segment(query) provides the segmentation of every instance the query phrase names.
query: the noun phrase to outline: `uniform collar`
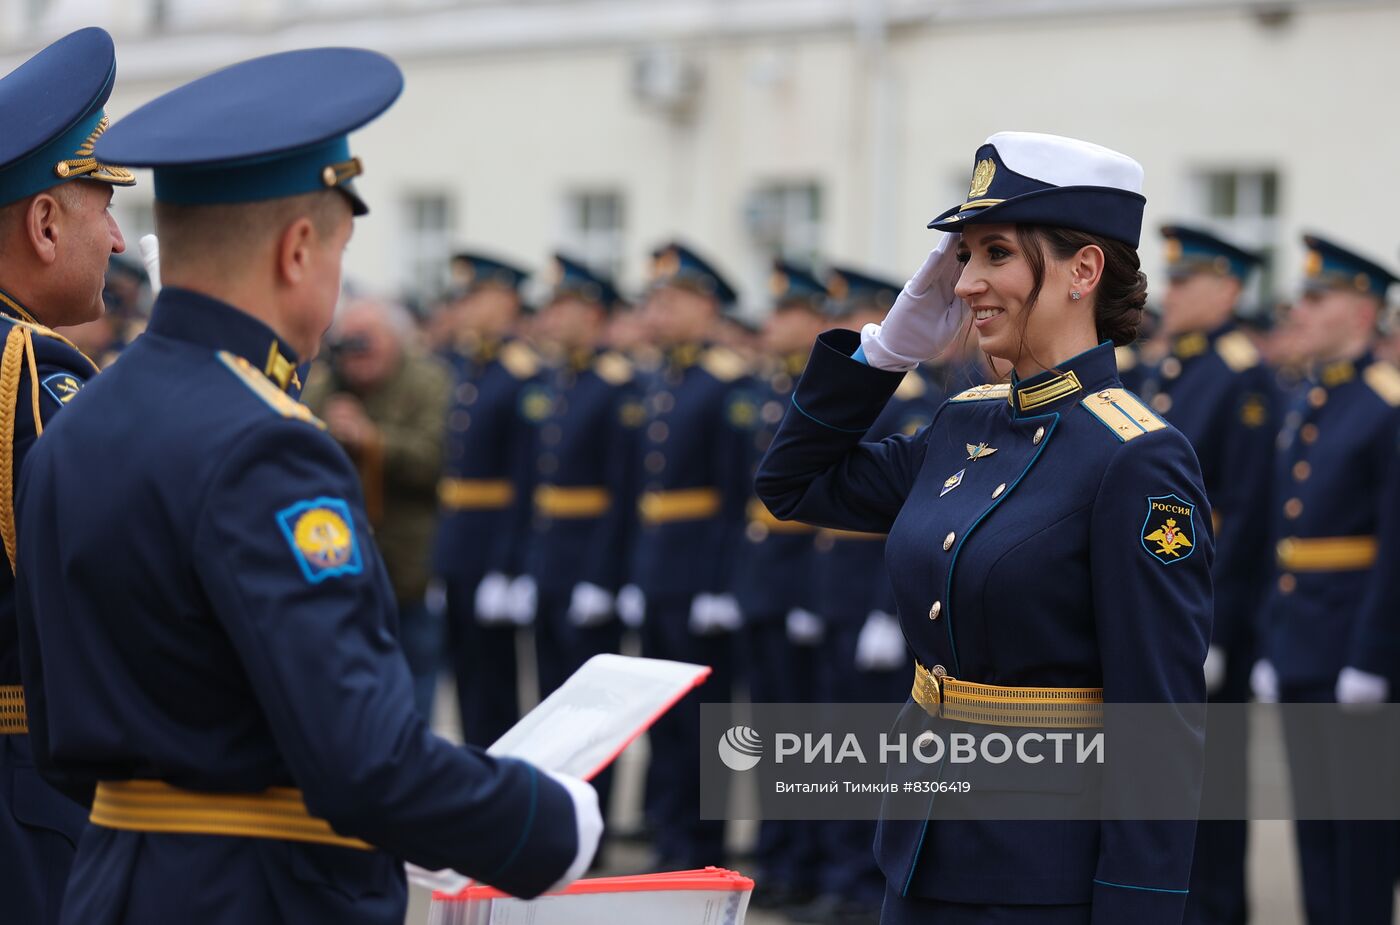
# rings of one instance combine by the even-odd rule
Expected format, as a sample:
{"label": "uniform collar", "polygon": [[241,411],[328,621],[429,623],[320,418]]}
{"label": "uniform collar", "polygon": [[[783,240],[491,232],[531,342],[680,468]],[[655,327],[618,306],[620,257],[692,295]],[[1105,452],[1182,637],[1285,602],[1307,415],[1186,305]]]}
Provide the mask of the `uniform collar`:
{"label": "uniform collar", "polygon": [[1113,345],[1108,340],[1057,365],[1056,369],[1048,370],[1023,380],[1017,378],[1013,371],[1008,398],[1014,417],[1025,417],[1052,412],[1081,400],[1085,393],[1099,390],[1117,383],[1117,368]]}
{"label": "uniform collar", "polygon": [[39,323],[35,317],[24,307],[20,301],[3,290],[0,290],[0,313],[7,316],[33,324]]}
{"label": "uniform collar", "polygon": [[176,287],[163,287],[155,302],[148,332],[199,345],[213,350],[226,351],[242,358],[264,373],[276,385],[285,391],[293,387],[299,391],[301,386],[296,371],[297,355],[263,322],[225,302],[193,291]]}

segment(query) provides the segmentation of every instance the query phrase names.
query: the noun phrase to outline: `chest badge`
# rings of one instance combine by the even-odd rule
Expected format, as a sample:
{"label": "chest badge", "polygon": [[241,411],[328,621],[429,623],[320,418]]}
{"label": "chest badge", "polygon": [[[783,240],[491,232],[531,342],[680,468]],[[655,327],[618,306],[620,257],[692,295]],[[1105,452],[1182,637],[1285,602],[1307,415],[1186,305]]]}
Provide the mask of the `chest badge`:
{"label": "chest badge", "polygon": [[1188,558],[1194,550],[1194,505],[1173,494],[1163,496],[1151,496],[1147,498],[1148,510],[1141,536],[1144,549],[1161,563],[1170,565]]}
{"label": "chest badge", "polygon": [[969,461],[987,457],[997,452],[997,448],[991,447],[985,443],[977,444],[966,444],[965,447],[968,453],[968,459]]}
{"label": "chest badge", "polygon": [[945,495],[960,485],[966,471],[965,468],[946,479],[940,493],[940,497]]}

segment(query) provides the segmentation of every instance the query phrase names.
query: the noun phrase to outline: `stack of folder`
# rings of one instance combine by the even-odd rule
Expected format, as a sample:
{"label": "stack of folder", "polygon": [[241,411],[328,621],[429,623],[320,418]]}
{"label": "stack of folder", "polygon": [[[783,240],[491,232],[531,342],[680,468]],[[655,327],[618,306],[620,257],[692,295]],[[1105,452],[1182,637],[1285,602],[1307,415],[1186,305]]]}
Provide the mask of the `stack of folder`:
{"label": "stack of folder", "polygon": [[528,901],[517,899],[487,886],[470,886],[456,893],[434,893],[430,909],[428,925],[618,925],[622,923],[664,923],[668,925],[743,925],[754,881],[737,872],[715,867],[694,870],[578,880],[565,889]]}

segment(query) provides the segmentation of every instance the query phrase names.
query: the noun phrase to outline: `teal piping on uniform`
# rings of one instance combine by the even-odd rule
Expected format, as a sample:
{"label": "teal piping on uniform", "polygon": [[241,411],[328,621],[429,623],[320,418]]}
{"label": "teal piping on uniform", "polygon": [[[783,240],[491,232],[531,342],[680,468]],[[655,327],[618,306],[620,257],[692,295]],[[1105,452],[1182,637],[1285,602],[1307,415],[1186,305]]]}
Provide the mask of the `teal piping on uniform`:
{"label": "teal piping on uniform", "polygon": [[797,410],[804,416],[816,423],[822,426],[832,430],[844,433],[863,434],[869,430],[869,426],[855,429],[837,427],[833,425],[828,424],[812,415],[803,409],[797,401],[795,394],[791,400],[793,407]]}
{"label": "teal piping on uniform", "polygon": [[852,359],[868,366],[869,364],[863,349],[863,345],[860,345],[851,356]]}
{"label": "teal piping on uniform", "polygon": [[[960,675],[960,667],[952,630],[952,613],[951,588],[956,560],[962,546],[973,533],[978,525],[998,506],[1008,498],[1025,475],[1035,463],[1048,444],[1060,417],[1059,412],[1049,414],[1050,422],[1041,444],[1016,480],[1009,485],[1007,489],[972,525],[964,534],[953,553],[953,557],[950,561],[945,597],[949,602],[949,612],[947,616],[947,627],[950,646],[953,656],[954,676]],[[928,822],[927,813],[914,854],[905,886],[901,895],[907,895],[927,831]],[[1021,421],[1033,421],[1039,418],[1026,418]],[[931,811],[933,800],[931,796],[929,807]],[[940,764],[940,781],[943,766]]]}
{"label": "teal piping on uniform", "polygon": [[1180,895],[1185,895],[1189,893],[1189,890],[1181,890],[1157,888],[1121,884],[1095,879],[1094,878],[1093,882],[1103,886],[1133,890]]}
{"label": "teal piping on uniform", "polygon": [[527,764],[526,766],[530,773],[530,782],[529,805],[526,820],[520,837],[515,846],[503,862],[492,875],[493,879],[508,869],[527,842],[532,828],[537,806],[538,789],[537,772],[535,768]]}

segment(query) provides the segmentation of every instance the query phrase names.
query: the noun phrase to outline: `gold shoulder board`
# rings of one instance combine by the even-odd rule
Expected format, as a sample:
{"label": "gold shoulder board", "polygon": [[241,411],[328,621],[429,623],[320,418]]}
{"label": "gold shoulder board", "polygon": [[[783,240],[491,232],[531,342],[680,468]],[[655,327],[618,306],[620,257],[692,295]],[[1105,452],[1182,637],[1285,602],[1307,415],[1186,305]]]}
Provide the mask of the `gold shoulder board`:
{"label": "gold shoulder board", "polygon": [[701,367],[712,376],[723,382],[731,382],[746,374],[746,364],[740,355],[729,349],[720,347],[714,347],[705,351],[700,360]]}
{"label": "gold shoulder board", "polygon": [[1117,346],[1114,351],[1117,368],[1120,372],[1130,371],[1138,365],[1138,356],[1137,351],[1130,346]]}
{"label": "gold shoulder board", "polygon": [[1366,368],[1362,376],[1369,387],[1384,401],[1392,407],[1400,406],[1400,370],[1385,362],[1375,362]]}
{"label": "gold shoulder board", "polygon": [[633,368],[631,362],[624,356],[616,352],[609,351],[599,356],[595,362],[594,371],[599,377],[609,384],[619,386],[629,382],[633,377]]}
{"label": "gold shoulder board", "polygon": [[1165,428],[1167,424],[1138,399],[1133,393],[1121,388],[1111,388],[1097,392],[1082,400],[1081,404],[1098,419],[1123,443],[1147,433]]}
{"label": "gold shoulder board", "polygon": [[512,376],[518,379],[527,379],[536,375],[539,371],[541,364],[540,358],[530,347],[518,341],[510,341],[502,347],[499,357],[502,364]]}
{"label": "gold shoulder board", "polygon": [[1234,372],[1242,372],[1256,366],[1261,359],[1255,346],[1243,332],[1233,331],[1217,339],[1215,349],[1227,366]]}
{"label": "gold shoulder board", "polygon": [[925,395],[928,389],[925,381],[919,373],[911,370],[904,375],[893,397],[900,400],[907,401],[917,400]]}
{"label": "gold shoulder board", "polygon": [[219,351],[217,355],[222,364],[239,378],[247,387],[274,411],[284,417],[303,421],[324,430],[326,425],[311,412],[309,408],[291,397],[277,387],[261,372],[245,359],[227,351]]}
{"label": "gold shoulder board", "polygon": [[955,402],[978,401],[995,399],[1006,400],[1010,397],[1010,383],[993,383],[976,386],[963,391],[953,396],[949,400]]}

